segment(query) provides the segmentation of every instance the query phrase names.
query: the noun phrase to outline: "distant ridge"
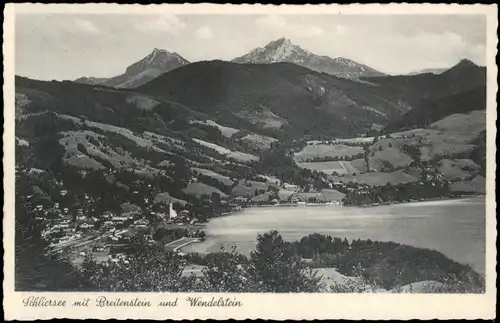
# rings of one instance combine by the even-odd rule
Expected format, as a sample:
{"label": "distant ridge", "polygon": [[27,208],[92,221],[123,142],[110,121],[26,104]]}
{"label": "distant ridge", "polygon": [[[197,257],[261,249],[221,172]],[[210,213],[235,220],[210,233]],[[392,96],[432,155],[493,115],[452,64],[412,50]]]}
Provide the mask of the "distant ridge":
{"label": "distant ridge", "polygon": [[426,101],[442,98],[469,91],[482,86],[486,86],[486,68],[478,66],[472,62],[464,59],[452,67],[439,74],[428,73],[415,75],[404,75],[381,77],[362,78],[372,83],[380,85],[385,93],[397,97],[415,107]]}
{"label": "distant ridge", "polygon": [[427,68],[419,71],[415,71],[407,74],[407,75],[411,75],[428,74],[434,74],[438,75],[442,73],[448,69],[449,68]]}

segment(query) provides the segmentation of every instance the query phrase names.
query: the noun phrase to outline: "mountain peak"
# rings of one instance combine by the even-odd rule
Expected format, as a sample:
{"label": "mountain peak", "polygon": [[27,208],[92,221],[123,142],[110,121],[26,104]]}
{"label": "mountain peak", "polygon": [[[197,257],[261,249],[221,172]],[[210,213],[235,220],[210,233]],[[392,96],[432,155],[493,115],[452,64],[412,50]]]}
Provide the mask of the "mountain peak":
{"label": "mountain peak", "polygon": [[258,52],[266,52],[266,56],[270,63],[275,62],[279,62],[286,61],[292,56],[297,55],[302,56],[308,54],[302,49],[298,46],[294,45],[290,40],[284,37],[279,38],[279,39],[272,41],[266,45],[263,49],[258,50]]}
{"label": "mountain peak", "polygon": [[471,61],[465,58],[464,58],[455,66],[472,66],[476,67],[477,65]]}
{"label": "mountain peak", "polygon": [[240,57],[233,59],[232,62],[239,63],[267,64],[281,62],[287,62],[302,66],[318,72],[323,72],[340,77],[349,78],[359,78],[359,76],[382,76],[383,74],[369,67],[341,57],[335,59],[325,56],[318,56],[294,44],[288,38],[283,37],[270,42],[262,48],[257,48],[246,54]]}
{"label": "mountain peak", "polygon": [[167,51],[163,49],[154,48],[154,50],[146,57],[151,57],[155,58],[162,57],[167,57],[173,55],[175,55],[175,53],[172,53]]}
{"label": "mountain peak", "polygon": [[454,72],[455,73],[459,71],[472,69],[477,68],[479,68],[479,66],[469,60],[464,58],[465,59],[460,60],[457,64],[447,70],[446,73],[450,72]]}
{"label": "mountain peak", "polygon": [[278,39],[270,42],[263,48],[267,49],[274,50],[283,46],[288,47],[299,47],[297,46],[296,46],[288,39],[284,37],[282,37]]}
{"label": "mountain peak", "polygon": [[110,78],[103,78],[83,77],[76,80],[76,82],[90,84],[101,84],[108,86],[119,88],[133,88],[144,84],[164,73],[168,72],[176,68],[189,64],[189,62],[176,52],[172,52],[159,48],[154,48],[150,53],[138,61],[128,66],[123,74]]}
{"label": "mountain peak", "polygon": [[126,74],[133,75],[137,74],[147,69],[154,69],[166,72],[166,71],[171,69],[172,65],[176,67],[187,64],[189,62],[176,53],[169,52],[163,49],[154,48],[152,52],[141,60],[133,64],[126,69]]}
{"label": "mountain peak", "polygon": [[284,37],[282,37],[278,39],[270,42],[268,45],[275,44],[279,44],[279,45],[283,44],[292,45],[291,41],[288,39]]}

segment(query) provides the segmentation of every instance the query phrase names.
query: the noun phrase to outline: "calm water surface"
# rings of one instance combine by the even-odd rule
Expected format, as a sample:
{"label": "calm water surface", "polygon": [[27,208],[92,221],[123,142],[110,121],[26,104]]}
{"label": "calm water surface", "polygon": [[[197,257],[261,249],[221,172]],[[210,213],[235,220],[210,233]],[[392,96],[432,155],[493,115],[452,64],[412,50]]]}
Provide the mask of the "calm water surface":
{"label": "calm water surface", "polygon": [[211,220],[205,229],[209,236],[205,242],[191,245],[183,248],[182,252],[198,252],[202,253],[219,251],[222,245],[226,247],[235,246],[239,252],[247,254],[256,247],[256,235],[276,228],[286,240],[297,240],[311,233],[320,233],[348,239],[368,239],[380,241],[391,241],[423,248],[434,249],[459,262],[471,265],[479,273],[484,274],[485,260],[485,201],[483,197],[466,199],[397,204],[366,208],[356,207],[322,206],[259,207],[246,209],[241,212]]}

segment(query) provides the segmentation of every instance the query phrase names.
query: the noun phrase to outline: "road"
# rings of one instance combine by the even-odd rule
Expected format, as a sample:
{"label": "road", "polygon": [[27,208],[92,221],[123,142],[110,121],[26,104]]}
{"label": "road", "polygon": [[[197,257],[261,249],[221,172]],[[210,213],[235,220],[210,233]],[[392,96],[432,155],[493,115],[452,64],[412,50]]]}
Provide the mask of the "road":
{"label": "road", "polygon": [[[54,250],[58,250],[70,247],[72,247],[76,248],[84,246],[98,240],[100,240],[109,236],[113,235],[113,232],[109,232],[101,235],[95,235],[78,239],[72,240],[58,245],[53,248]],[[126,229],[119,231],[115,232],[116,236],[124,233],[128,231],[128,229]]]}
{"label": "road", "polygon": [[345,166],[343,161],[339,161],[340,166],[343,168],[346,175],[350,175],[349,171],[347,170],[346,166]]}
{"label": "road", "polygon": [[358,173],[358,170],[348,162],[344,161],[339,161],[339,163],[342,167],[346,173],[346,175],[352,175],[354,173]]}
{"label": "road", "polygon": [[167,247],[171,248],[175,251],[176,251],[185,246],[195,242],[199,241],[199,238],[189,237],[183,237],[179,239],[171,242],[165,245]]}

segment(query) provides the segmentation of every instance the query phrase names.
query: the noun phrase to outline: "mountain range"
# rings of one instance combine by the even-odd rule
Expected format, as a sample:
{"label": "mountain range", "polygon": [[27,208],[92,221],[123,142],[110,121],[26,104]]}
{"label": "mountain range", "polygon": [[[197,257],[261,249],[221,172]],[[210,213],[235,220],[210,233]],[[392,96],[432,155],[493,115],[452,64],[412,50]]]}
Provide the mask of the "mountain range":
{"label": "mountain range", "polygon": [[[163,74],[149,82],[133,89],[116,89],[103,84],[83,84],[76,82],[39,81],[16,76],[16,135],[29,142],[45,132],[43,124],[61,131],[84,131],[87,120],[118,131],[130,139],[128,133],[140,134],[150,132],[186,141],[193,138],[245,151],[238,138],[258,138],[268,141],[290,142],[296,140],[315,140],[323,138],[345,138],[361,136],[371,132],[374,125],[386,126],[385,132],[394,132],[422,127],[453,114],[460,114],[486,109],[486,69],[465,60],[441,74],[424,74],[408,76],[361,77],[361,82],[314,71],[292,63],[252,64],[211,61],[191,63]],[[73,126],[61,124],[57,117],[50,117],[43,122],[37,119],[48,113],[65,116],[65,120],[81,120]],[[149,64],[137,64],[127,70],[131,74],[142,70]],[[133,142],[140,143],[144,141],[134,137]],[[100,133],[110,139],[111,133]]]}
{"label": "mountain range", "polygon": [[[368,66],[343,57],[334,58],[317,55],[292,43],[289,39],[282,37],[239,57],[233,59],[229,62],[241,64],[260,64],[291,63],[320,73],[324,73],[338,77],[358,81],[362,81],[368,78],[385,77],[389,76]],[[182,66],[190,64],[191,63],[177,53],[155,48],[149,55],[127,67],[123,74],[110,78],[82,77],[74,81],[78,83],[101,85],[118,88],[135,88],[145,84],[164,74]],[[438,75],[450,70],[445,68],[430,68],[398,76],[413,76],[429,74]],[[378,83],[373,78],[370,82]],[[472,62],[465,60],[471,64],[475,66]]]}
{"label": "mountain range", "polygon": [[[145,130],[149,127],[170,129],[171,122],[198,120],[211,120],[232,128],[280,139],[357,136],[369,132],[374,125],[391,126],[391,130],[404,118],[429,120],[416,115],[429,115],[429,107],[437,107],[446,113],[431,113],[439,117],[458,111],[484,109],[484,100],[480,100],[482,93],[475,90],[486,85],[486,69],[464,60],[440,75],[428,74],[400,76],[363,77],[359,80],[352,80],[314,71],[292,63],[284,62],[270,64],[236,63],[221,61],[196,62],[173,69],[138,87],[111,91],[109,85],[115,78],[94,84],[79,84],[75,82],[42,82],[18,77],[18,90],[28,97],[31,112],[50,110],[78,117],[82,116],[99,122]],[[128,68],[125,74],[136,75],[135,80],[145,81],[140,75],[153,75],[144,71],[158,71],[167,65],[167,57],[173,57],[166,52],[157,50],[144,59]],[[462,95],[462,102],[468,102],[470,109],[456,102]],[[401,128],[408,123],[402,121]],[[74,93],[70,97],[64,93]]]}
{"label": "mountain range", "polygon": [[[350,79],[359,79],[360,77],[383,76],[387,75],[370,67],[346,58],[338,57],[333,59],[327,56],[320,56],[312,53],[294,44],[288,39],[281,38],[271,42],[262,48],[257,48],[242,56],[230,61],[234,63],[240,63],[267,64],[283,62],[292,63],[315,71]],[[190,63],[176,52],[172,53],[162,49],[155,49],[150,54],[139,61],[127,67],[125,73],[111,78],[82,77],[75,80],[75,82],[89,84],[99,84],[112,87],[121,88],[132,88],[140,86],[167,72]]]}
{"label": "mountain range", "polygon": [[330,136],[354,135],[363,133],[374,124],[387,124],[393,122],[409,111],[426,104],[430,101],[468,91],[480,86],[484,86],[486,81],[485,69],[464,60],[441,75],[427,74],[412,76],[390,76],[361,78],[361,82],[321,73],[290,63],[258,64],[238,64],[221,61],[214,61],[193,63],[165,74],[136,89],[141,93],[170,100],[181,104],[235,126],[251,123],[252,127],[268,133],[281,132],[300,137],[307,133]]}

